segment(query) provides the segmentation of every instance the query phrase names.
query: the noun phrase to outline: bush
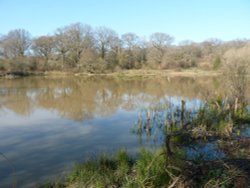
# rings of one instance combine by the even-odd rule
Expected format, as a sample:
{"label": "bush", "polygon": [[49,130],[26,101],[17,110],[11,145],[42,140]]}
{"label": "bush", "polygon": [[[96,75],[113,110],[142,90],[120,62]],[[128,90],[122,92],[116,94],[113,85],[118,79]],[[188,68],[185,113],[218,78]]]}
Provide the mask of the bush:
{"label": "bush", "polygon": [[5,71],[6,69],[6,63],[2,60],[0,60],[0,71]]}
{"label": "bush", "polygon": [[231,50],[230,50],[225,53],[224,57],[226,60],[223,67],[223,71],[225,78],[226,83],[225,84],[225,88],[228,88],[228,93],[232,103],[233,103],[235,99],[237,99],[239,104],[239,105],[244,106],[246,103],[246,93],[248,85],[248,78],[250,70],[250,52],[249,54],[250,48],[250,44],[239,49]]}
{"label": "bush", "polygon": [[216,70],[221,66],[221,61],[220,56],[216,56],[216,57],[213,62],[213,69]]}

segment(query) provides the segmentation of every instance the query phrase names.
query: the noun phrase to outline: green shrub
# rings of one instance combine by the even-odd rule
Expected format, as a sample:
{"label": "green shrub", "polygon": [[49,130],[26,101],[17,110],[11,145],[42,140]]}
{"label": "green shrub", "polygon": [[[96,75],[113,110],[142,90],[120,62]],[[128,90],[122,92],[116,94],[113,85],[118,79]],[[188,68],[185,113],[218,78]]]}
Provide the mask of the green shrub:
{"label": "green shrub", "polygon": [[216,70],[221,66],[221,61],[220,56],[216,56],[216,57],[213,62],[213,69]]}

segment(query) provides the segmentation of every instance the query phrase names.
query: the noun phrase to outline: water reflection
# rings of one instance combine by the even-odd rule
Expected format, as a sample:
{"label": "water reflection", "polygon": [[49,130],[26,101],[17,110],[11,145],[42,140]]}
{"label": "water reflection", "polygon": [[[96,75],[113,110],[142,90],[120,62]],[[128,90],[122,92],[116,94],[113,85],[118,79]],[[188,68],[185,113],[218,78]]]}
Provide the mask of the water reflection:
{"label": "water reflection", "polygon": [[[18,187],[34,187],[36,182],[43,181],[51,177],[58,178],[66,171],[71,168],[74,162],[83,160],[88,156],[106,151],[114,151],[118,148],[122,147],[126,148],[131,153],[136,152],[140,145],[137,136],[131,133],[134,123],[138,118],[139,112],[145,107],[154,105],[167,100],[178,101],[183,98],[187,101],[195,101],[199,104],[197,98],[201,98],[209,91],[215,91],[218,86],[216,78],[187,78],[177,77],[169,79],[131,80],[125,81],[108,78],[99,77],[69,77],[63,78],[57,77],[53,78],[41,77],[30,77],[16,80],[12,80],[0,79],[0,151],[6,155],[14,164],[18,181]],[[10,187],[13,178],[11,169],[3,158],[0,157],[0,187]],[[154,143],[143,143],[149,146],[154,147]]]}
{"label": "water reflection", "polygon": [[198,78],[200,79],[190,78],[184,78],[180,77],[172,78],[170,82],[168,79],[140,80],[134,80],[126,81],[104,78],[88,78],[78,77],[56,78],[41,78],[35,77],[33,78],[25,78],[18,80],[0,80],[0,89],[1,103],[0,110],[8,109],[20,115],[29,115],[37,108],[42,108],[48,110],[56,111],[60,116],[76,120],[80,120],[92,118],[96,116],[106,116],[112,114],[119,109],[131,110],[146,104],[154,104],[167,96],[175,96],[188,99],[193,99],[197,97],[202,97],[208,91],[213,90],[217,79]]}

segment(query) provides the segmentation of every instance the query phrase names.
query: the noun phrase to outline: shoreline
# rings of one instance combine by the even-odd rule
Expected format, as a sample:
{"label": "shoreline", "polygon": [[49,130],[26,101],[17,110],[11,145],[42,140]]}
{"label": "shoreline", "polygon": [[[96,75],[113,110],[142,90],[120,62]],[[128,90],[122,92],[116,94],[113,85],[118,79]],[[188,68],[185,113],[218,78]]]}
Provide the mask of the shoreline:
{"label": "shoreline", "polygon": [[35,72],[15,71],[6,71],[0,72],[0,77],[9,79],[16,78],[24,77],[37,76],[42,76],[51,77],[58,76],[62,77],[67,76],[88,76],[86,77],[98,76],[111,77],[123,79],[144,78],[149,78],[170,77],[174,77],[178,76],[183,77],[193,77],[214,76],[218,76],[222,74],[222,72],[218,70],[211,70],[191,69],[187,69],[177,70],[171,69],[165,70],[143,69],[137,70],[139,69],[133,69],[131,70],[126,70],[108,73],[91,73],[83,72],[61,71],[51,71],[39,72],[33,71]]}

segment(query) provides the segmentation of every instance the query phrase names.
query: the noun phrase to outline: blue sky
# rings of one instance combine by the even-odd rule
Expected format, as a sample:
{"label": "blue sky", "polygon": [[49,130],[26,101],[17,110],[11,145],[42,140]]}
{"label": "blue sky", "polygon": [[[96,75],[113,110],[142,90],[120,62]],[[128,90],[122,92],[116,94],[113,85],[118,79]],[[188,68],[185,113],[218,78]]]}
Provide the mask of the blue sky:
{"label": "blue sky", "polygon": [[154,32],[163,32],[174,36],[177,42],[184,40],[192,40],[198,42],[212,38],[219,38],[223,40],[230,40],[240,38],[250,38],[250,0],[66,0],[0,0],[0,34],[6,34],[10,30],[20,28],[27,29],[34,37],[42,35],[51,34],[59,27],[68,25],[77,22],[85,23],[94,27],[105,26],[114,29],[120,35],[127,32],[133,32],[142,37],[147,37]]}

